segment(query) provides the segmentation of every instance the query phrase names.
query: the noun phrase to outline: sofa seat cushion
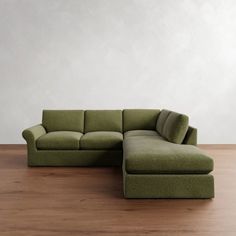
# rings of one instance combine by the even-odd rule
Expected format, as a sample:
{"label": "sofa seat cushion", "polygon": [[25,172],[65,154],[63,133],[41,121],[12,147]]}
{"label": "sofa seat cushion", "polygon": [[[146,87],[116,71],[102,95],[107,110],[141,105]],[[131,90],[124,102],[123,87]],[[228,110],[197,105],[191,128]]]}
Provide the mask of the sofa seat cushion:
{"label": "sofa seat cushion", "polygon": [[88,150],[102,150],[113,149],[118,150],[122,149],[123,136],[122,133],[118,132],[108,131],[96,131],[94,132],[89,132],[83,135],[80,141],[80,145],[81,149]]}
{"label": "sofa seat cushion", "polygon": [[141,136],[160,136],[156,131],[152,130],[131,130],[133,131],[128,131],[124,133],[124,138],[132,137]]}
{"label": "sofa seat cushion", "polygon": [[79,142],[82,135],[83,134],[79,132],[67,131],[57,131],[53,132],[50,132],[38,138],[36,142],[36,145],[38,149],[47,150],[75,150],[79,149]]}
{"label": "sofa seat cushion", "polygon": [[213,160],[209,157],[202,153],[197,147],[190,145],[181,145],[168,142],[160,139],[155,136],[140,136],[138,137],[132,137],[124,139],[123,148],[125,165],[124,166],[126,172],[136,174],[207,174],[213,170]]}

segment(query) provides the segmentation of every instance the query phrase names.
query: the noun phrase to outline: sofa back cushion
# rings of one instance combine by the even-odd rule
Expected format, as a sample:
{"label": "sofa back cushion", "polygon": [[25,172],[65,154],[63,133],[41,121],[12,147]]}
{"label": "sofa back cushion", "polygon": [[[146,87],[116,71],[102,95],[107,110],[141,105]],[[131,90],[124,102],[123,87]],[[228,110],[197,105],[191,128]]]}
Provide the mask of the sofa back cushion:
{"label": "sofa back cushion", "polygon": [[159,116],[160,110],[158,109],[127,109],[123,111],[123,130],[124,132],[132,130],[155,130],[158,114]]}
{"label": "sofa back cushion", "polygon": [[158,117],[156,125],[156,129],[158,132],[158,133],[162,135],[163,128],[168,116],[169,115],[171,111],[163,109],[163,111],[162,109]]}
{"label": "sofa back cushion", "polygon": [[89,132],[98,131],[111,131],[122,132],[122,111],[120,110],[88,110],[86,111],[85,112],[85,133]]}
{"label": "sofa back cushion", "polygon": [[84,111],[82,110],[43,110],[42,124],[46,130],[47,132],[60,131],[75,131],[83,133],[84,129]]}
{"label": "sofa back cushion", "polygon": [[188,129],[189,120],[187,116],[185,115],[174,112],[171,111],[168,116],[164,124],[161,135],[169,141],[174,143],[181,144],[183,141]]}

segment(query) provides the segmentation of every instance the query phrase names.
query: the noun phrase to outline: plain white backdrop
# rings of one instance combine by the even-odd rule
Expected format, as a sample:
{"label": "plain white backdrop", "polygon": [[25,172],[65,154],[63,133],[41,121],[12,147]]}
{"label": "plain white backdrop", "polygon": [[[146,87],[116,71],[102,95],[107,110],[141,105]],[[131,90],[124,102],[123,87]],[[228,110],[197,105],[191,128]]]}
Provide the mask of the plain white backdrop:
{"label": "plain white backdrop", "polygon": [[42,109],[112,109],[135,108],[167,108],[190,115],[190,124],[197,127],[199,132],[199,143],[236,143],[236,0],[89,0],[0,0],[0,143],[24,143],[21,133],[23,129],[41,122]]}

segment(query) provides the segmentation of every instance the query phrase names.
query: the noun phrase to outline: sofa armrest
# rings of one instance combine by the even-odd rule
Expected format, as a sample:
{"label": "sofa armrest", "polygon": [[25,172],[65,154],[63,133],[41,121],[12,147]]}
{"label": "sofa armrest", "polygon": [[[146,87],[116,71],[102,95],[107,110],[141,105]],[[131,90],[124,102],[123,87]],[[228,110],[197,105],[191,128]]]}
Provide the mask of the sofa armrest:
{"label": "sofa armrest", "polygon": [[44,127],[40,124],[39,124],[24,130],[22,133],[23,138],[26,140],[28,146],[28,150],[36,149],[36,140],[41,136],[47,133],[46,132],[46,131]]}
{"label": "sofa armrest", "polygon": [[195,145],[196,147],[197,143],[197,129],[193,127],[189,126],[187,132],[183,141],[183,144],[191,145]]}

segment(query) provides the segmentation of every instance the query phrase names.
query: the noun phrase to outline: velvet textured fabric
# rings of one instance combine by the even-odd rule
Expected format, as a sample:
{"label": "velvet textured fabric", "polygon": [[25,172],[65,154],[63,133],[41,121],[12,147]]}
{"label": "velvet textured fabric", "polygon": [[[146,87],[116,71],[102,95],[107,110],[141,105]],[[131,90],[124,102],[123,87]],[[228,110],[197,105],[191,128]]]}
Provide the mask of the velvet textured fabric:
{"label": "velvet textured fabric", "polygon": [[107,131],[97,131],[95,132],[89,132],[82,136],[80,143],[81,149],[88,150],[111,150],[109,149],[118,150],[122,150],[123,134],[119,132]]}
{"label": "velvet textured fabric", "polygon": [[201,152],[197,147],[190,145],[182,145],[171,143],[167,141],[161,139],[155,136],[142,136],[138,137],[133,137],[125,138],[123,144],[123,153],[126,173],[141,174],[207,174],[213,170],[213,160],[209,157]]}
{"label": "velvet textured fabric", "polygon": [[122,162],[122,151],[118,150],[37,150],[28,157],[28,165],[33,167],[34,166],[43,166],[47,167],[52,166],[67,166],[76,167],[76,166],[80,167],[103,166],[121,166]]}
{"label": "velvet textured fabric", "polygon": [[182,143],[187,132],[188,128],[188,126],[189,118],[185,115],[174,112],[170,112],[165,122],[161,135],[165,138],[170,142],[180,144]]}
{"label": "velvet textured fabric", "polygon": [[80,139],[83,134],[78,132],[68,131],[57,131],[53,132],[50,132],[44,135],[43,135],[36,140],[36,145],[38,149],[45,150],[78,150],[80,147]]}
{"label": "velvet textured fabric", "polygon": [[43,135],[46,134],[46,131],[44,127],[40,124],[34,126],[24,130],[22,133],[23,138],[25,139],[27,143],[28,157],[29,158],[36,150],[37,152],[36,141],[37,139]]}
{"label": "velvet textured fabric", "polygon": [[158,117],[156,125],[156,129],[158,132],[158,133],[162,135],[164,125],[167,119],[167,118],[169,115],[171,111],[163,109],[163,111],[162,109]]}
{"label": "velvet textured fabric", "polygon": [[212,175],[205,175],[197,174],[191,175],[185,174],[183,175],[179,174],[177,175],[173,174],[167,175],[161,174],[163,175],[131,174],[127,174],[124,170],[123,174],[123,178],[124,196],[127,198],[195,198],[199,199],[212,198],[214,197],[214,179]]}
{"label": "velvet textured fabric", "polygon": [[123,163],[123,173],[124,195],[127,198],[214,198],[214,178],[209,174],[213,169],[213,160],[202,152],[195,146],[197,143],[197,129],[188,126],[188,117],[178,113],[162,109],[161,114],[158,109],[153,110],[147,109],[129,109],[124,111],[116,110],[90,110],[86,111],[78,110],[44,110],[43,115],[43,124],[36,125],[23,131],[23,136],[27,142],[28,160],[28,166],[119,166]]}
{"label": "velvet textured fabric", "polygon": [[123,131],[125,132],[131,130],[155,130],[156,125],[158,116],[160,112],[160,110],[158,109],[127,109],[123,111]]}
{"label": "velvet textured fabric", "polygon": [[43,113],[42,124],[44,128],[45,128],[47,132],[60,131],[75,131],[83,133],[84,129],[84,111],[80,110],[44,110]]}
{"label": "velvet textured fabric", "polygon": [[159,136],[159,135],[156,131],[152,130],[131,130],[133,131],[128,131],[124,133],[124,138],[132,137],[137,136]]}
{"label": "velvet textured fabric", "polygon": [[86,111],[85,112],[85,133],[89,132],[100,131],[109,131],[122,132],[122,111],[120,110],[88,110]]}
{"label": "velvet textured fabric", "polygon": [[189,126],[187,132],[183,141],[183,144],[194,145],[196,146],[197,144],[197,129],[193,127]]}

